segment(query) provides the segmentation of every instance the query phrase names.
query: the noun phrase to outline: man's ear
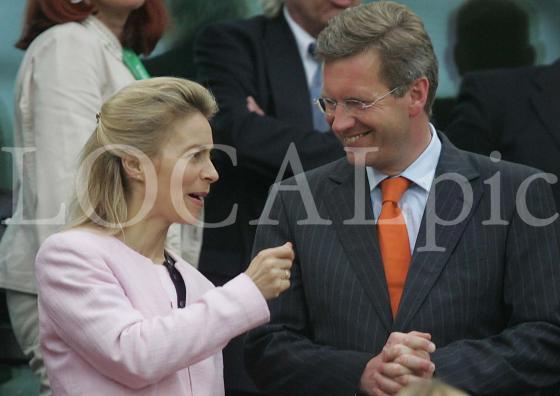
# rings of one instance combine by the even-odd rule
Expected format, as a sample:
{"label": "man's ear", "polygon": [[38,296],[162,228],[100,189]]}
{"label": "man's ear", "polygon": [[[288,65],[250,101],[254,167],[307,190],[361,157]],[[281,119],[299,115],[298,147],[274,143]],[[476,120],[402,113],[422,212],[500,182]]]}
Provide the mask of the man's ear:
{"label": "man's ear", "polygon": [[141,162],[137,157],[129,155],[124,155],[126,156],[121,157],[121,163],[124,171],[126,175],[129,179],[141,182],[145,181],[144,180],[144,173]]}
{"label": "man's ear", "polygon": [[424,109],[426,103],[428,99],[429,86],[430,86],[428,79],[425,77],[421,77],[414,81],[412,85],[409,90],[410,99],[409,108],[409,113],[410,117],[414,117],[421,113]]}

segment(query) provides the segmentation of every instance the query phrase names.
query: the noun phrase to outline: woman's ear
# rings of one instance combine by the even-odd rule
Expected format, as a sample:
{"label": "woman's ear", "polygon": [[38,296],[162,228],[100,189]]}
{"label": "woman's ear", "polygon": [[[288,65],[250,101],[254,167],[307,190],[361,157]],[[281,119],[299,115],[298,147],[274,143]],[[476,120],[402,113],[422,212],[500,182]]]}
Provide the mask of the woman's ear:
{"label": "woman's ear", "polygon": [[144,182],[144,173],[141,162],[137,157],[128,155],[124,155],[126,156],[121,157],[121,163],[123,167],[125,173],[128,178],[140,182]]}

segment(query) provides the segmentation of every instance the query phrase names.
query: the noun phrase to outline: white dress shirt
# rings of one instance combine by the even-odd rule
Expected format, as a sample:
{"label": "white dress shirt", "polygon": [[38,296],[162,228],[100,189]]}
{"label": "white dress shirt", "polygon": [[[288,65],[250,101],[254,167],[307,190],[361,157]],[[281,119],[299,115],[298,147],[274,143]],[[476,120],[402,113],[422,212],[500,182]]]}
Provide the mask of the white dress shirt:
{"label": "white dress shirt", "polygon": [[299,26],[290,15],[286,7],[283,7],[284,16],[295,38],[297,46],[304,68],[308,85],[308,87],[311,87],[313,77],[320,66],[320,63],[315,60],[309,53],[308,49],[311,43],[315,43],[316,39]]}
{"label": "white dress shirt", "polygon": [[[428,197],[431,186],[435,176],[435,171],[440,155],[442,146],[434,127],[430,123],[431,137],[431,141],[427,147],[414,162],[399,175],[406,178],[412,182],[407,190],[403,195],[399,203],[406,224],[411,252],[413,251]],[[380,187],[380,183],[389,176],[378,171],[371,167],[367,167],[366,170],[370,188],[374,218],[376,222],[380,215],[382,207],[382,195]]]}

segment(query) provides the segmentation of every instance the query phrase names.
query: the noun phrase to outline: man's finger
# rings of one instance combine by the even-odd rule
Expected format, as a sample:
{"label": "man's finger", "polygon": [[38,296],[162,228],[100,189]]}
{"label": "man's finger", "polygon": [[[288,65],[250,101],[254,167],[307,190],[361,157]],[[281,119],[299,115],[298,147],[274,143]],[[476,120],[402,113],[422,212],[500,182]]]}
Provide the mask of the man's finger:
{"label": "man's finger", "polygon": [[382,357],[384,362],[391,362],[403,355],[408,354],[414,354],[414,350],[402,344],[395,344],[384,348],[382,352]]}
{"label": "man's finger", "polygon": [[420,350],[425,351],[429,353],[433,353],[436,349],[435,344],[428,339],[415,335],[409,334],[400,342],[403,344],[414,350]]}
{"label": "man's finger", "polygon": [[415,375],[407,374],[393,379],[395,380],[395,381],[404,387],[416,383],[426,382],[427,380],[424,378]]}
{"label": "man's finger", "polygon": [[433,372],[436,366],[430,361],[419,357],[412,354],[403,354],[395,359],[394,362],[402,365],[408,368],[416,373],[422,372],[423,373],[429,372]]}
{"label": "man's finger", "polygon": [[431,335],[430,333],[426,333],[417,331],[412,331],[408,333],[406,334],[408,334],[419,337],[424,338],[430,340],[431,340]]}
{"label": "man's finger", "polygon": [[384,392],[390,394],[395,394],[402,389],[402,385],[392,379],[385,376],[378,372],[374,374],[374,379],[379,389]]}
{"label": "man's finger", "polygon": [[389,363],[383,364],[380,368],[381,373],[390,378],[394,378],[406,375],[406,374],[410,374],[414,373],[408,368],[404,366],[397,363],[391,362]]}

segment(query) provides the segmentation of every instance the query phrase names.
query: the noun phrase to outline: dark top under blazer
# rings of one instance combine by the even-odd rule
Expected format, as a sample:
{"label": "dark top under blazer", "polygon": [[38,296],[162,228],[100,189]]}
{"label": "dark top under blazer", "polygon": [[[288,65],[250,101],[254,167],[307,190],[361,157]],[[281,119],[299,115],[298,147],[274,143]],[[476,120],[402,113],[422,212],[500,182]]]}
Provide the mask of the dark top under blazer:
{"label": "dark top under blazer", "polygon": [[[534,169],[506,162],[493,163],[486,157],[458,150],[442,135],[442,150],[435,175],[457,173],[462,183],[442,182],[431,188],[437,215],[444,220],[455,219],[466,203],[472,205],[467,217],[456,225],[435,227],[435,241],[444,251],[420,251],[426,244],[426,212],[422,221],[398,314],[393,322],[375,226],[343,224],[344,220],[354,218],[355,170],[343,159],[307,173],[307,179],[320,216],[333,221],[331,225],[307,225],[296,222],[307,217],[300,193],[281,191],[273,204],[270,218],[279,220],[278,225],[259,225],[255,242],[255,251],[290,241],[296,246],[291,288],[270,303],[271,322],[249,333],[246,342],[246,360],[249,371],[258,386],[269,395],[354,395],[366,363],[381,350],[391,332],[423,331],[431,333],[437,349],[431,356],[439,378],[472,394],[517,395],[537,389],[557,385],[560,381],[560,227],[558,221],[544,227],[534,227],[523,222],[515,208],[514,193],[525,179],[535,173]],[[549,184],[537,178],[527,191],[528,208],[535,218],[548,218],[556,211]],[[480,225],[491,217],[490,185],[483,183],[500,171],[501,175],[501,216],[509,225]],[[367,182],[364,178],[365,213],[371,220],[372,211]],[[472,197],[463,198],[461,186],[472,189]],[[303,176],[284,182],[292,185]]]}
{"label": "dark top under blazer", "polygon": [[[241,21],[220,23],[204,29],[199,36],[195,46],[195,62],[199,81],[208,87],[216,97],[220,110],[213,122],[214,143],[234,146],[237,151],[237,166],[233,166],[231,160],[220,152],[216,152],[215,161],[221,179],[213,185],[205,204],[206,222],[215,222],[226,220],[234,205],[238,203],[237,220],[232,226],[205,229],[199,268],[204,274],[221,276],[229,279],[245,269],[249,263],[256,227],[249,225],[249,221],[258,219],[270,187],[274,182],[290,143],[294,142],[305,170],[311,169],[341,157],[343,153],[341,145],[332,133],[323,133],[313,130],[310,96],[303,66],[294,37],[282,13],[272,19],[261,16]],[[246,101],[247,96],[253,96],[265,113],[264,117],[248,111]]]}
{"label": "dark top under blazer", "polygon": [[[554,174],[560,178],[560,114],[560,59],[551,65],[499,70],[474,73],[465,76],[461,87],[457,105],[453,112],[452,119],[447,131],[450,140],[460,148],[486,155],[495,150],[500,151],[505,160],[525,164]],[[560,182],[552,185],[556,203],[560,208]]]}

